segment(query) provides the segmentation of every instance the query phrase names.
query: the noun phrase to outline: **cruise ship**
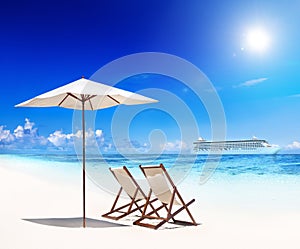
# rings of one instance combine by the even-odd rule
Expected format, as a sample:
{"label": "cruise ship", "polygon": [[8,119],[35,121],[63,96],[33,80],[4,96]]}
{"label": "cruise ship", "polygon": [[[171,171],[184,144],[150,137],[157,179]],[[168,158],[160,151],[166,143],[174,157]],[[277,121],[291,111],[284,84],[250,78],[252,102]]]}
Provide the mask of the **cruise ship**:
{"label": "cruise ship", "polygon": [[200,138],[194,143],[195,147],[194,148],[194,152],[198,154],[225,154],[229,155],[250,154],[276,154],[280,149],[280,147],[276,145],[271,145],[265,140],[257,139],[256,137],[246,140],[219,141],[209,141],[202,139],[204,138]]}

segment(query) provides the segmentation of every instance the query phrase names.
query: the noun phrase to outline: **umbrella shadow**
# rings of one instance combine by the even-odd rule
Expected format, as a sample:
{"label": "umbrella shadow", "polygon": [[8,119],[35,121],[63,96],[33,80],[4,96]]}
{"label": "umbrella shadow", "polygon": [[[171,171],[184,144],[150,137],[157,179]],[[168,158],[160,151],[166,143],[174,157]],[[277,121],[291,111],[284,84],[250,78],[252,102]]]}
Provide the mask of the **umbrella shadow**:
{"label": "umbrella shadow", "polygon": [[[60,227],[73,228],[78,228],[82,227],[82,217],[75,217],[71,218],[44,218],[26,219],[22,219],[22,220],[26,221],[43,225]],[[129,225],[127,225],[119,224],[106,221],[93,219],[89,218],[86,218],[86,227],[91,228],[103,228],[124,227]]]}

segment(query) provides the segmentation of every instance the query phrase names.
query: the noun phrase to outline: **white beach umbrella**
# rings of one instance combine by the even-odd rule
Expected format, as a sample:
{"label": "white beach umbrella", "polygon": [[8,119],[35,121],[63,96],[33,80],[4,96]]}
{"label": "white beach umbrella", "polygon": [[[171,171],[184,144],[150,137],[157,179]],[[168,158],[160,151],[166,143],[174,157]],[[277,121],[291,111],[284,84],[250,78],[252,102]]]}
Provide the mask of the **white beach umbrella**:
{"label": "white beach umbrella", "polygon": [[117,88],[93,81],[83,78],[80,79],[58,88],[40,95],[15,106],[18,107],[52,107],[56,106],[71,109],[82,110],[82,142],[83,140],[82,149],[83,179],[83,227],[86,227],[85,216],[85,110],[93,110],[102,109],[122,104],[127,105],[134,105],[159,102],[158,101],[138,94],[123,90]]}

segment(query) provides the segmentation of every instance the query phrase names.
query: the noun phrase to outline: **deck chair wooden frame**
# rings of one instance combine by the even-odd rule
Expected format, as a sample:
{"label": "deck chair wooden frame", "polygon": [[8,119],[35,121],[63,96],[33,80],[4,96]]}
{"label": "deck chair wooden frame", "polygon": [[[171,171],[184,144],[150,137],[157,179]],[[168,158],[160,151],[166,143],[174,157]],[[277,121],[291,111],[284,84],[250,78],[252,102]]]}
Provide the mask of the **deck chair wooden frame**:
{"label": "deck chair wooden frame", "polygon": [[[187,225],[198,225],[192,215],[188,207],[190,205],[196,200],[194,199],[190,200],[189,202],[185,203],[168,173],[163,164],[156,166],[139,166],[148,181],[150,188],[146,203],[143,210],[142,217],[135,221],[133,224],[154,229],[157,229],[167,222],[171,220],[176,224]],[[147,208],[149,207],[152,194],[154,194],[160,202],[161,204],[160,206],[147,213]],[[185,210],[192,221],[181,221],[174,218],[179,213]],[[155,219],[161,221],[157,224],[151,224],[144,221],[147,219]],[[166,209],[166,215],[163,216],[158,213],[162,209]],[[161,188],[160,184],[164,185],[165,189],[160,194]],[[181,206],[177,209],[174,209],[174,206]],[[159,177],[158,179],[154,180],[155,177]]]}
{"label": "deck chair wooden frame", "polygon": [[[103,214],[102,217],[109,218],[109,219],[118,220],[128,215],[137,211],[142,213],[146,200],[147,202],[147,197],[139,185],[133,177],[125,165],[121,168],[108,168],[111,172],[120,185],[121,186],[118,192],[114,202],[111,209],[108,213]],[[123,191],[126,193],[130,199],[130,202],[124,205],[118,206],[118,202],[122,192]],[[150,201],[148,199],[148,204],[154,211],[154,206],[153,208],[152,203],[158,199],[154,199]],[[141,204],[140,202],[144,200]]]}

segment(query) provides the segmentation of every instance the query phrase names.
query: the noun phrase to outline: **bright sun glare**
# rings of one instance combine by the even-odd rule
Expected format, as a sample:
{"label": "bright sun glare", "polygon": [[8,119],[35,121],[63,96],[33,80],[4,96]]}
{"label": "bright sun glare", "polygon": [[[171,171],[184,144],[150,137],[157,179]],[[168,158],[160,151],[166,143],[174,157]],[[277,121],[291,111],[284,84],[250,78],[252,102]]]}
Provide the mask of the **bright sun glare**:
{"label": "bright sun glare", "polygon": [[260,29],[257,28],[257,29],[250,30],[247,34],[246,38],[247,40],[247,44],[250,49],[255,51],[262,52],[266,50],[269,46],[270,42],[270,38],[269,36],[264,30]]}

